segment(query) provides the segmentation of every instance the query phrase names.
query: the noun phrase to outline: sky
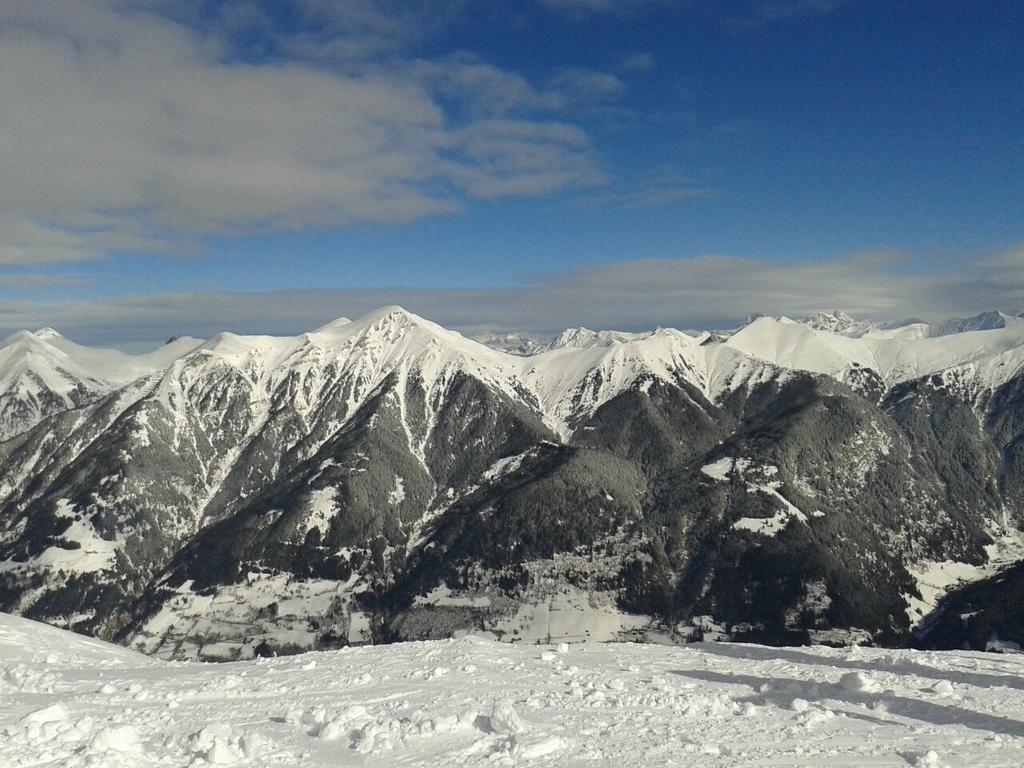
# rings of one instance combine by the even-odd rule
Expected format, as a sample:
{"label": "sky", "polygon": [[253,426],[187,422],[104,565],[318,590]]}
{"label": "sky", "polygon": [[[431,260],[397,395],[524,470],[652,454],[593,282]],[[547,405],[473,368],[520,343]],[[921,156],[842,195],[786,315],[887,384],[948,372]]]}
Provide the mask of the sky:
{"label": "sky", "polygon": [[543,0],[47,0],[0,1],[0,333],[48,325],[83,343],[140,348],[172,335],[208,336],[217,331],[294,333],[394,303],[454,328],[552,333],[570,325],[620,329],[728,327],[755,311],[796,316],[832,307],[879,320],[951,317],[991,309],[1024,310],[1024,6],[1014,0]]}

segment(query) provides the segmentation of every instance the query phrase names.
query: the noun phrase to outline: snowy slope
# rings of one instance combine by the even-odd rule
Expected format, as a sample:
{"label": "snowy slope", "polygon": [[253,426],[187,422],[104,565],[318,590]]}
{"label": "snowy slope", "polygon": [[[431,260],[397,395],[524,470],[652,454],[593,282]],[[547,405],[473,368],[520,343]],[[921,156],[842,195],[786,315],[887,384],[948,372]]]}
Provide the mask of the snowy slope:
{"label": "snowy slope", "polygon": [[695,389],[710,404],[739,387],[780,375],[781,371],[769,361],[723,344],[705,342],[706,337],[695,336],[673,329],[661,328],[648,334],[574,333],[575,341],[554,346],[551,350],[523,360],[522,377],[527,386],[535,392],[546,417],[563,436],[568,436],[581,419],[592,414],[601,406],[629,389],[638,388],[646,392],[653,380],[677,386],[686,385]]}
{"label": "snowy slope", "polygon": [[710,395],[709,380],[721,375],[721,361],[728,359],[729,370],[739,364],[733,355],[720,355],[714,347],[701,347],[701,339],[671,328],[636,334],[575,329],[563,333],[550,349],[533,355],[515,355],[486,346],[397,307],[384,307],[353,322],[340,321],[299,337],[245,337],[221,333],[176,363],[175,367],[194,368],[194,358],[205,356],[244,371],[260,389],[269,390],[297,371],[323,370],[332,362],[344,377],[354,382],[353,407],[392,374],[404,380],[415,373],[425,383],[428,403],[458,374],[467,374],[517,402],[539,409],[546,422],[563,435],[571,434],[571,424],[628,388],[651,377],[675,384],[683,380]]}
{"label": "snowy slope", "polygon": [[37,331],[34,335],[62,352],[97,378],[115,385],[123,385],[140,377],[164,368],[174,360],[201,344],[203,340],[185,336],[176,338],[150,352],[132,355],[116,349],[93,348],[75,343],[49,328]]}
{"label": "snowy slope", "polygon": [[821,331],[787,318],[760,317],[731,336],[724,344],[730,348],[751,356],[765,360],[781,367],[816,372],[839,378],[853,364],[874,369],[875,361],[870,348],[859,339],[844,336],[827,331]]}
{"label": "snowy slope", "polygon": [[591,337],[583,338],[581,343],[567,343],[535,356],[523,359],[522,376],[528,387],[537,394],[541,408],[563,435],[571,433],[573,424],[628,388],[650,377],[672,382],[683,380],[700,387],[704,377],[704,352],[696,340],[683,332],[660,328],[656,333],[618,339],[605,338],[606,343]]}
{"label": "snowy slope", "polygon": [[655,766],[926,767],[975,768],[1021,765],[1024,755],[1024,657],[866,649],[786,648],[716,644],[678,648],[654,645],[538,646],[500,644],[475,638],[352,649],[227,664],[165,663],[0,613],[0,734],[0,763],[11,768],[41,765],[116,768],[211,765],[332,767],[339,766]]}
{"label": "snowy slope", "polygon": [[0,343],[0,441],[22,433],[46,417],[90,402],[118,387],[164,367],[201,342],[195,339],[180,338],[147,354],[131,355],[114,349],[96,349],[76,344],[48,327],[35,332],[19,331]]}
{"label": "snowy slope", "polygon": [[322,373],[331,363],[346,377],[356,382],[356,400],[372,391],[391,375],[419,372],[428,383],[458,371],[472,375],[514,396],[518,358],[492,349],[395,306],[388,306],[370,313],[353,322],[343,318],[311,332],[293,337],[247,336],[221,332],[175,363],[180,368],[194,367],[198,359],[205,358],[214,364],[227,364],[248,374],[255,385],[270,390],[292,374]]}
{"label": "snowy slope", "polygon": [[877,328],[855,337],[818,329],[787,318],[760,317],[728,338],[724,344],[745,354],[771,362],[781,367],[815,372],[843,379],[851,367],[870,368],[879,374],[888,386],[947,370],[960,369],[979,387],[992,388],[1008,380],[1024,366],[1024,318],[1000,314],[1000,324],[966,323],[956,324],[957,331],[918,324],[888,330]]}
{"label": "snowy slope", "polygon": [[27,331],[20,331],[5,339],[0,345],[0,359],[2,374],[0,384],[5,391],[17,386],[17,382],[34,376],[39,378],[38,385],[58,394],[68,394],[81,382],[99,386],[103,380],[102,375],[92,370],[50,343],[50,339]]}

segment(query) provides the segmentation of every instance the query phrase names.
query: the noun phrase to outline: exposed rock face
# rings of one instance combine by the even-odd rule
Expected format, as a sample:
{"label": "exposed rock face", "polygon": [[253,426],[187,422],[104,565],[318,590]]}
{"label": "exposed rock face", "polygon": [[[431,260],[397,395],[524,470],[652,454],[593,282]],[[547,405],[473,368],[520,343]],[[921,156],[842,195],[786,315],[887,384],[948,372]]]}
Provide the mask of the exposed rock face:
{"label": "exposed rock face", "polygon": [[[124,642],[165,656],[223,658],[362,642],[446,636],[467,629],[514,640],[611,638],[653,634],[787,641],[904,641],[941,595],[920,579],[935,563],[951,563],[981,579],[1014,557],[1024,492],[1024,380],[1014,354],[1024,357],[1024,321],[1007,316],[994,328],[963,330],[962,335],[993,334],[988,358],[950,334],[816,327],[763,317],[728,338],[694,337],[668,328],[640,335],[573,330],[541,354],[513,356],[471,341],[397,308],[385,308],[353,322],[342,321],[291,338],[218,336],[204,343],[182,340],[161,364],[127,361],[143,372],[125,381],[77,378],[86,392],[24,422],[0,448],[0,608]],[[1000,637],[1018,632],[1012,621],[997,624]],[[35,336],[12,343],[51,344]]]}

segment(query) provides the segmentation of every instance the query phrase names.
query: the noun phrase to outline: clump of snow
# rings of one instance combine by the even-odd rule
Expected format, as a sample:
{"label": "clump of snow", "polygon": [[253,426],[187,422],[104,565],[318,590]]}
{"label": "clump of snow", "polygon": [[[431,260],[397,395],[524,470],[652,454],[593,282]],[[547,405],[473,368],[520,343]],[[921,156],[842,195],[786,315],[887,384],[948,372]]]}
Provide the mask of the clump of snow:
{"label": "clump of snow", "polygon": [[136,751],[139,747],[139,734],[137,728],[131,725],[109,725],[96,732],[90,743],[91,750],[98,753],[115,752],[128,753]]}
{"label": "clump of snow", "polygon": [[529,451],[523,453],[498,459],[482,474],[482,479],[486,481],[492,480],[515,471],[520,467],[525,457],[531,452]]}
{"label": "clump of snow", "polygon": [[300,528],[300,533],[303,535],[313,529],[318,530],[322,535],[326,533],[336,512],[335,504],[336,496],[336,489],[331,487],[312,490],[306,497],[306,515]]}
{"label": "clump of snow", "polygon": [[751,463],[749,459],[742,458],[724,457],[701,467],[701,472],[711,478],[722,481],[728,480],[730,475],[734,472],[741,474],[749,467]]}
{"label": "clump of snow", "polygon": [[20,723],[25,725],[32,724],[40,724],[65,721],[69,718],[69,712],[66,706],[61,703],[57,703],[29,713],[19,720]]}
{"label": "clump of snow", "polygon": [[509,735],[516,734],[524,730],[524,725],[516,710],[512,701],[506,697],[494,702],[488,720],[491,731],[495,733]]}
{"label": "clump of snow", "polygon": [[404,484],[404,479],[396,475],[394,488],[389,493],[389,503],[393,506],[401,503],[406,499],[406,494]]}
{"label": "clump of snow", "polygon": [[839,681],[839,685],[846,690],[858,692],[872,692],[878,690],[878,684],[870,675],[862,671],[855,671],[844,674]]}

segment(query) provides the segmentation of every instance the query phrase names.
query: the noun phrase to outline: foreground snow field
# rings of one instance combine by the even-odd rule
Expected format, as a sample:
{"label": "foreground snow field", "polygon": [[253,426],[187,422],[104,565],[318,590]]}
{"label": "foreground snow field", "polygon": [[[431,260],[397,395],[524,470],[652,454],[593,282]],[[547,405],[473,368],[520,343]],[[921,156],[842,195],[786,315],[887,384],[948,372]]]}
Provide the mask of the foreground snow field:
{"label": "foreground snow field", "polygon": [[501,644],[476,638],[361,648],[224,664],[165,662],[27,620],[0,614],[0,766],[126,766],[360,766],[589,765],[624,766],[1024,766],[1024,657],[963,653],[930,653],[876,649],[770,648],[750,645],[708,644],[680,647],[622,644],[551,647]]}

